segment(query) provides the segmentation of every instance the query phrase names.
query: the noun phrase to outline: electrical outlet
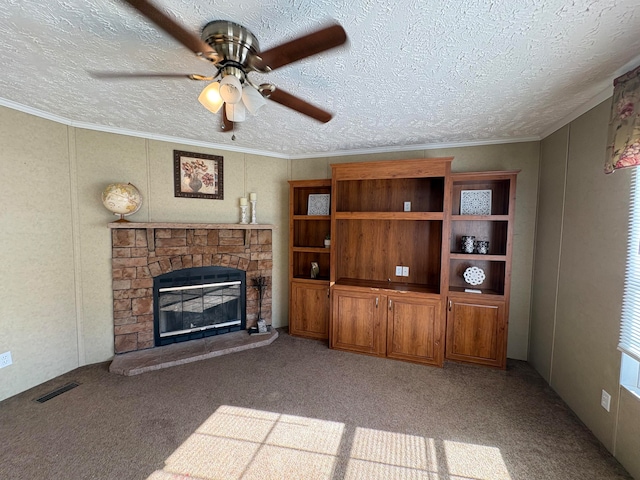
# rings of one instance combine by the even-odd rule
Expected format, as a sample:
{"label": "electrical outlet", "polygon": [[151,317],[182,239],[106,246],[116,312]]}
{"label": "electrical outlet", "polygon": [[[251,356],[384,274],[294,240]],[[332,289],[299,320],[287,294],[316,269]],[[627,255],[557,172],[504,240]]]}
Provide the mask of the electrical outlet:
{"label": "electrical outlet", "polygon": [[12,364],[12,362],[11,351],[0,354],[0,368],[3,368],[8,366]]}
{"label": "electrical outlet", "polygon": [[603,389],[602,391],[601,398],[601,405],[608,413],[610,410],[611,395]]}
{"label": "electrical outlet", "polygon": [[409,276],[409,267],[407,266],[403,266],[402,269],[402,276],[407,277]]}
{"label": "electrical outlet", "polygon": [[405,201],[404,204],[404,211],[407,212],[411,212],[411,202],[407,201]]}
{"label": "electrical outlet", "polygon": [[396,266],[395,273],[396,276],[403,276],[403,267],[401,266]]}

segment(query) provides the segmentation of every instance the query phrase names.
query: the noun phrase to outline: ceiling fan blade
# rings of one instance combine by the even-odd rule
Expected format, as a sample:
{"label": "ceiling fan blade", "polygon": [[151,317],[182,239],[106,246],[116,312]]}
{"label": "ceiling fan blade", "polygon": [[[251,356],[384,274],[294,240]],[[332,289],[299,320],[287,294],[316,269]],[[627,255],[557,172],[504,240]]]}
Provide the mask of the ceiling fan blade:
{"label": "ceiling fan blade", "polygon": [[215,62],[220,60],[218,54],[213,51],[213,49],[196,35],[189,31],[162,11],[152,3],[147,0],[122,0],[137,10],[143,15],[176,40],[196,54]]}
{"label": "ceiling fan blade", "polygon": [[221,118],[222,122],[221,123],[220,128],[222,132],[230,132],[233,130],[234,124],[227,116],[226,113],[226,108],[222,108]]}
{"label": "ceiling fan blade", "polygon": [[345,31],[338,23],[280,45],[260,53],[258,57],[252,62],[252,66],[259,71],[267,71],[274,70],[281,67],[302,59],[342,45],[347,41],[347,36]]}
{"label": "ceiling fan blade", "polygon": [[145,72],[135,73],[137,72],[114,72],[88,71],[89,75],[93,78],[100,79],[128,79],[151,78],[185,78],[198,81],[211,81],[216,77],[206,76],[195,74],[163,73]]}
{"label": "ceiling fan blade", "polygon": [[284,106],[292,109],[321,122],[326,123],[332,119],[332,114],[313,105],[293,95],[275,87],[271,84],[261,84],[259,91],[263,96]]}

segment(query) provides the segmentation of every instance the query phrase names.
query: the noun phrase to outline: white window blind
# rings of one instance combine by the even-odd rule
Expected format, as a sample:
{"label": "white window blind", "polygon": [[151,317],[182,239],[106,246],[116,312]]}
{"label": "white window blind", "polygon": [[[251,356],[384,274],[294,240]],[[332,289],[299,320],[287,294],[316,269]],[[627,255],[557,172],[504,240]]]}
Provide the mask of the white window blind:
{"label": "white window blind", "polygon": [[623,299],[622,314],[619,349],[636,360],[640,362],[640,192],[638,188],[638,170],[634,169],[631,182],[631,202],[628,237],[627,263],[625,275],[625,287]]}

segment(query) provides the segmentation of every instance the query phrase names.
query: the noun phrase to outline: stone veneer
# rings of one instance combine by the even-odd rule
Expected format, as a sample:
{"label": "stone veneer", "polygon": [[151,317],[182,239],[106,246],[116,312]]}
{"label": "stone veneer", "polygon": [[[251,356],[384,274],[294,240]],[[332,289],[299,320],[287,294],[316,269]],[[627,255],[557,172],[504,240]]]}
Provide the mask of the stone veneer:
{"label": "stone veneer", "polygon": [[112,261],[113,307],[115,353],[122,353],[154,347],[153,308],[153,277],[184,268],[207,266],[223,266],[246,270],[247,290],[246,327],[254,326],[258,318],[258,291],[252,287],[253,279],[261,275],[267,277],[267,288],[263,294],[262,317],[271,324],[272,244],[272,225],[203,224],[155,223],[123,223],[115,222],[108,225],[112,230]]}

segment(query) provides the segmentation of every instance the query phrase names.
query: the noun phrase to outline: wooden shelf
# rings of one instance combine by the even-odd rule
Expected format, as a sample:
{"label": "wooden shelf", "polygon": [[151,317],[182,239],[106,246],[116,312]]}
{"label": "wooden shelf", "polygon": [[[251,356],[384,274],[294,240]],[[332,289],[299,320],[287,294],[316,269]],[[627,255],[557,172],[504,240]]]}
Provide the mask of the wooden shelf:
{"label": "wooden shelf", "polygon": [[347,278],[340,278],[335,284],[340,286],[359,287],[365,289],[372,289],[391,290],[397,292],[414,292],[439,295],[439,290],[437,286],[433,286],[420,284],[414,284],[395,282],[383,282],[359,279]]}
{"label": "wooden shelf", "polygon": [[107,224],[110,229],[210,229],[214,230],[227,229],[232,230],[236,229],[245,230],[262,230],[267,229],[272,230],[277,227],[272,224],[260,224],[218,223],[213,224],[209,223],[188,223],[166,222],[133,222],[128,221],[124,222],[114,222]]}
{"label": "wooden shelf", "polygon": [[295,246],[291,248],[293,252],[310,253],[326,254],[330,254],[330,250],[329,248],[321,247],[297,247]]}
{"label": "wooden shelf", "polygon": [[[476,296],[479,298],[481,297],[486,299],[488,297],[494,297],[498,299],[504,299],[504,295],[502,295],[498,292],[494,290],[488,289],[477,289],[471,286],[465,287],[461,287],[449,286],[449,292],[457,295],[462,294],[472,296],[470,297]],[[481,293],[465,292],[465,288],[469,288],[479,290],[481,291]]]}
{"label": "wooden shelf", "polygon": [[330,221],[331,218],[330,215],[293,215],[293,220],[310,221],[316,221],[321,220]]}
{"label": "wooden shelf", "polygon": [[451,252],[450,255],[450,260],[458,260],[481,261],[507,261],[507,255],[476,254],[456,253]]}
{"label": "wooden shelf", "polygon": [[396,220],[417,221],[421,220],[426,221],[442,221],[445,215],[441,212],[336,212],[335,217],[338,220]]}
{"label": "wooden shelf", "polygon": [[452,215],[451,218],[452,221],[496,221],[507,221],[510,219],[509,215]]}
{"label": "wooden shelf", "polygon": [[324,283],[328,284],[329,280],[329,276],[321,276],[314,279],[307,276],[294,276],[291,278],[297,282],[303,281],[301,282],[307,282],[316,284],[317,283]]}

